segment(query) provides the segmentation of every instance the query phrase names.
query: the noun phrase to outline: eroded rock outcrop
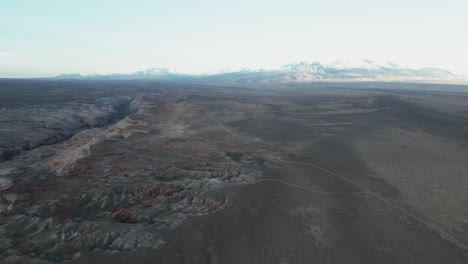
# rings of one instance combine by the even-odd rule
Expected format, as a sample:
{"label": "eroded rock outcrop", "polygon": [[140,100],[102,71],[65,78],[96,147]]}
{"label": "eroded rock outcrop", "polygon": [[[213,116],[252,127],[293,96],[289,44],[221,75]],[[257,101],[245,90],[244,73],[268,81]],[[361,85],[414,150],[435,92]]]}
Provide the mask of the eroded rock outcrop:
{"label": "eroded rock outcrop", "polygon": [[[201,113],[202,109],[183,100],[164,101],[155,96],[137,98],[130,103],[131,114],[110,126],[90,128],[77,133],[69,139],[56,144],[42,146],[16,155],[12,160],[1,162],[0,229],[0,258],[13,262],[54,262],[74,259],[87,252],[97,250],[120,251],[130,251],[142,248],[156,248],[164,243],[159,234],[161,229],[177,227],[187,216],[211,213],[221,209],[229,203],[221,187],[228,183],[252,182],[260,176],[260,169],[264,161],[251,155],[237,154],[236,149],[243,148],[235,140],[229,141],[211,136],[220,132],[220,128],[216,126],[194,126],[192,113]],[[88,119],[90,126],[98,125]]]}
{"label": "eroded rock outcrop", "polygon": [[80,100],[59,104],[41,104],[15,108],[10,108],[0,109],[0,122],[3,124],[0,127],[0,161],[9,159],[25,150],[30,150],[40,146],[54,144],[66,140],[81,130],[96,127],[105,126],[120,119],[128,113],[130,108],[129,106],[133,98],[132,96],[120,96],[116,97],[105,97],[94,99]]}

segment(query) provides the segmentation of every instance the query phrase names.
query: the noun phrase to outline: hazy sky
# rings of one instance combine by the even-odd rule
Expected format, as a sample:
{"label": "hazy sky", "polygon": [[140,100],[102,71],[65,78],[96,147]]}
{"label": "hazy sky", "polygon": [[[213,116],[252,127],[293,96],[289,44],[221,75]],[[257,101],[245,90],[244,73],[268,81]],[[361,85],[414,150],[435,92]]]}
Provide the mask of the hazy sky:
{"label": "hazy sky", "polygon": [[417,67],[432,66],[448,69],[457,74],[468,75],[468,0],[297,0],[269,1],[241,0],[217,1],[195,0],[191,1],[171,0],[164,1],[94,0],[67,1],[63,0],[0,0],[0,77],[24,77],[49,76],[61,73],[90,73],[131,72],[152,67],[168,67],[183,73],[197,73],[243,66],[253,68],[275,66],[297,61],[328,61],[336,59],[367,59],[392,61],[405,66]]}

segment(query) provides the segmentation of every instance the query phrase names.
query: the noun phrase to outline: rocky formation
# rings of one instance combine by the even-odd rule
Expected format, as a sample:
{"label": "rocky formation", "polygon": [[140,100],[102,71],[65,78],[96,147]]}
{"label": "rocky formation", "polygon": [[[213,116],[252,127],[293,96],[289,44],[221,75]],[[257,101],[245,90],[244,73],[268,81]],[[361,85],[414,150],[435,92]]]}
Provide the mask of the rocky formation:
{"label": "rocky formation", "polygon": [[[36,120],[38,126],[1,128],[4,135],[20,130],[24,132],[13,138],[14,142],[24,141],[27,151],[18,151],[13,148],[6,148],[19,154],[0,164],[1,181],[0,212],[0,258],[9,262],[55,262],[74,259],[87,252],[99,250],[114,251],[129,251],[141,248],[156,248],[164,242],[159,235],[160,231],[177,226],[188,216],[206,214],[223,208],[229,202],[220,187],[228,183],[251,182],[259,177],[263,160],[234,150],[241,148],[236,141],[215,140],[213,135],[223,130],[218,127],[199,127],[187,113],[200,113],[199,118],[204,120],[203,109],[178,96],[165,98],[158,96],[140,96],[130,102],[131,97],[102,99],[92,102],[76,102],[55,108],[32,108],[6,110],[5,121],[17,115],[26,125],[29,120]],[[110,122],[123,113],[128,105],[130,115],[107,127],[97,127]],[[45,141],[52,136],[53,140]]]}
{"label": "rocky formation", "polygon": [[61,104],[49,104],[33,105],[24,107],[0,109],[0,121],[2,125],[0,128],[0,161],[9,159],[24,150],[30,150],[42,145],[48,145],[57,143],[66,140],[79,131],[90,128],[103,126],[118,120],[128,113],[129,104],[132,100],[132,96],[121,96],[117,97],[106,97],[94,99],[78,100]]}

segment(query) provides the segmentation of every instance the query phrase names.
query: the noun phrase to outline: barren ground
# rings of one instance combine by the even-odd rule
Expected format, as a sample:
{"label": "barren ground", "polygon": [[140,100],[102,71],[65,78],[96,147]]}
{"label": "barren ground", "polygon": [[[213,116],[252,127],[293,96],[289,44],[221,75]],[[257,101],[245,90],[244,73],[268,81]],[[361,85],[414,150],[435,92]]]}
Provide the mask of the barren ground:
{"label": "barren ground", "polygon": [[382,84],[381,89],[363,89],[357,84],[312,84],[308,86],[260,88],[221,87],[180,83],[134,82],[4,81],[0,82],[1,106],[0,148],[3,152],[0,164],[0,259],[2,263],[51,263],[68,261],[72,263],[418,263],[468,263],[468,95],[460,92],[434,92],[444,90],[444,85],[410,85],[410,90],[400,89],[403,84]]}

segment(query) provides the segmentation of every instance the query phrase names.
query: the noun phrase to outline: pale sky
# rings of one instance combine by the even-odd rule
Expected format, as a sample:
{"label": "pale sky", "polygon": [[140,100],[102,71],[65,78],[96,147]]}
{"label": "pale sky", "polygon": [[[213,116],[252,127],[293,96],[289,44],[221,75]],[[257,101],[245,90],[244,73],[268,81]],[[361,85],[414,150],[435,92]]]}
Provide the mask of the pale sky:
{"label": "pale sky", "polygon": [[172,1],[100,0],[0,0],[0,77],[31,77],[52,76],[62,73],[128,73],[153,67],[171,68],[181,73],[202,73],[239,67],[256,68],[267,68],[298,61],[329,61],[337,59],[391,61],[403,66],[416,67],[434,66],[450,70],[456,74],[468,75],[468,0],[290,0],[284,1],[264,0],[214,0]]}

